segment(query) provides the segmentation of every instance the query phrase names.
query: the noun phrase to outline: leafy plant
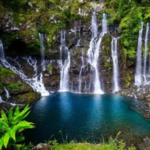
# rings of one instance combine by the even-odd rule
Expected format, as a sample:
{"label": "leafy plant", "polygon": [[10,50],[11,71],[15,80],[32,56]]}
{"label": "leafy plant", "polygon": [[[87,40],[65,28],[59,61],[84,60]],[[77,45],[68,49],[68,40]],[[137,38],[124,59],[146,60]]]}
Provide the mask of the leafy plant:
{"label": "leafy plant", "polygon": [[16,150],[20,149],[22,150],[26,148],[23,145],[19,144],[16,143],[21,142],[26,138],[22,135],[21,131],[22,132],[25,129],[35,128],[34,127],[33,123],[23,120],[29,115],[30,111],[29,110],[30,108],[28,104],[22,111],[19,111],[19,107],[16,108],[14,112],[13,109],[13,107],[9,109],[8,116],[7,116],[3,110],[1,111],[0,126],[0,148],[1,150],[4,146],[6,148],[11,147],[15,147]]}

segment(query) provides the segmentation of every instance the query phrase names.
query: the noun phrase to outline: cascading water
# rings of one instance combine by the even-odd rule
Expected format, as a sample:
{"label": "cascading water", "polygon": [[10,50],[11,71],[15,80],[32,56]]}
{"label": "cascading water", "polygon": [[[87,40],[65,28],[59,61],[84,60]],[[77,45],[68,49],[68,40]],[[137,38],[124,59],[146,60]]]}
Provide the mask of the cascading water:
{"label": "cascading water", "polygon": [[1,96],[0,97],[0,103],[4,103],[9,105],[12,106],[19,106],[17,105],[23,106],[23,104],[10,103],[8,102],[3,100]]}
{"label": "cascading water", "polygon": [[9,99],[10,97],[9,91],[8,91],[6,87],[4,87],[5,92],[6,94],[6,98]]}
{"label": "cascading water", "polygon": [[107,24],[106,15],[107,14],[103,13],[102,26],[102,32],[103,34],[107,33]]}
{"label": "cascading water", "polygon": [[143,22],[141,22],[141,28],[139,32],[138,42],[137,55],[136,66],[135,81],[135,85],[137,86],[141,86],[142,84],[142,40],[143,26]]}
{"label": "cascading water", "polygon": [[78,92],[81,93],[81,91],[82,85],[81,87],[82,83],[82,73],[83,69],[85,66],[84,60],[84,56],[82,55],[84,55],[84,51],[82,49],[81,62],[81,68],[80,69],[78,82],[79,84],[78,88]]}
{"label": "cascading water", "polygon": [[61,31],[60,36],[61,37],[60,40],[61,45],[60,46],[60,57],[61,61],[59,65],[60,65],[60,87],[59,91],[61,92],[68,91],[69,89],[69,77],[70,61],[70,53],[66,45],[66,33],[65,31]]}
{"label": "cascading water", "polygon": [[[42,96],[48,96],[49,94],[49,92],[45,89],[45,85],[44,87],[42,76],[43,77],[42,73],[41,72],[38,76],[37,72],[38,68],[37,63],[37,61],[32,59],[31,57],[24,57],[24,58],[31,67],[33,67],[33,68],[35,72],[34,76],[31,78],[30,78],[27,76],[26,76],[19,63],[14,59],[13,62],[14,60],[13,64],[16,64],[14,65],[12,65],[4,58],[6,57],[1,57],[0,59],[3,66],[17,73],[25,83],[29,84],[33,89],[35,91],[41,93]],[[3,44],[1,42],[0,50],[0,54],[1,56],[5,56],[3,48]],[[15,65],[18,66],[16,68]]]}
{"label": "cascading water", "polygon": [[44,71],[46,67],[45,66],[45,59],[44,46],[44,35],[40,33],[39,34],[40,44],[41,58],[41,63],[42,71]]}
{"label": "cascading water", "polygon": [[111,48],[111,52],[113,63],[113,92],[118,92],[120,90],[119,85],[119,76],[118,61],[117,46],[117,44],[118,38],[112,37]]}
{"label": "cascading water", "polygon": [[145,46],[144,57],[144,61],[143,74],[143,81],[144,79],[143,83],[145,86],[148,82],[147,81],[147,71],[146,73],[147,67],[147,57],[148,43],[148,39],[149,27],[149,23],[147,23],[146,28],[145,41]]}
{"label": "cascading water", "polygon": [[0,103],[4,102],[3,101],[0,95]]}
{"label": "cascading water", "polygon": [[106,32],[107,34],[107,23],[106,16],[107,15],[103,14],[102,27],[102,32],[98,37],[98,28],[96,14],[94,11],[93,14],[91,22],[91,27],[92,37],[90,42],[89,49],[87,53],[88,58],[88,62],[89,62],[92,68],[92,72],[93,86],[94,90],[93,88],[93,93],[103,94],[104,93],[102,89],[100,80],[99,76],[100,76],[98,67],[99,57],[99,50],[101,45],[102,39],[105,34]]}
{"label": "cascading water", "polygon": [[2,41],[0,39],[0,58],[1,60],[5,60],[5,55],[3,45]]}

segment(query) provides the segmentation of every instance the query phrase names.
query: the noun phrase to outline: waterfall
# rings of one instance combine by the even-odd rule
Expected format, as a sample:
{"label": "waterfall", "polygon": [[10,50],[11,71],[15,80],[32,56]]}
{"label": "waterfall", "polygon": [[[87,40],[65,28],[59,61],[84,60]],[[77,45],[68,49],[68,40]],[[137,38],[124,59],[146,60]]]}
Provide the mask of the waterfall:
{"label": "waterfall", "polygon": [[61,42],[60,49],[60,57],[61,61],[59,65],[60,65],[60,87],[59,91],[63,92],[64,91],[68,91],[69,89],[69,77],[70,61],[70,53],[66,45],[66,33],[65,31],[61,31],[60,36],[60,44]]}
{"label": "waterfall", "polygon": [[39,34],[40,44],[41,58],[41,63],[42,71],[44,71],[46,67],[45,66],[45,60],[44,47],[44,35],[40,33]]}
{"label": "waterfall", "polygon": [[10,104],[8,105],[13,106],[19,106],[17,105],[22,106],[25,104],[22,104],[10,103],[6,101],[3,100],[1,96],[0,97],[0,103]]}
{"label": "waterfall", "polygon": [[92,39],[97,37],[98,33],[98,28],[97,21],[97,17],[95,12],[93,12],[91,23],[91,29],[92,35]]}
{"label": "waterfall", "polygon": [[84,56],[82,55],[84,55],[84,51],[82,49],[81,62],[81,66],[79,74],[78,83],[79,81],[78,92],[81,93],[82,83],[82,73],[83,69],[85,66],[84,60]]}
{"label": "waterfall", "polygon": [[118,38],[112,37],[111,48],[111,52],[113,63],[113,92],[118,92],[120,88],[119,87],[119,74],[118,61],[117,46],[117,44]]}
{"label": "waterfall", "polygon": [[143,73],[143,77],[144,83],[142,84],[146,85],[147,83],[147,72],[146,74],[147,66],[147,57],[148,43],[148,39],[149,27],[149,23],[147,23],[146,28],[145,41],[145,45],[144,58],[144,64]]}
{"label": "waterfall", "polygon": [[107,14],[103,13],[102,26],[102,32],[103,34],[107,33],[107,24],[106,15]]}
{"label": "waterfall", "polygon": [[135,85],[138,86],[142,85],[142,40],[143,26],[143,22],[141,22],[141,28],[139,32],[138,42],[137,53],[136,67],[135,80]]}
{"label": "waterfall", "polygon": [[5,60],[5,57],[3,45],[2,41],[0,39],[0,58],[1,60]]}
{"label": "waterfall", "polygon": [[91,27],[92,37],[90,42],[89,49],[87,53],[88,59],[88,61],[92,68],[92,72],[93,88],[94,88],[93,91],[94,93],[98,93],[100,94],[104,93],[102,89],[100,80],[99,75],[100,77],[98,62],[99,64],[99,52],[103,36],[104,36],[106,32],[107,34],[107,23],[106,16],[107,15],[103,14],[102,27],[102,32],[98,37],[98,28],[96,14],[94,11],[93,14],[91,22]]}
{"label": "waterfall", "polygon": [[[2,63],[4,66],[5,67],[15,72],[20,76],[22,80],[33,88],[33,90],[39,93],[41,93],[42,96],[48,96],[49,94],[49,93],[45,88],[43,81],[43,75],[41,72],[38,76],[37,73],[38,68],[37,63],[37,61],[32,59],[31,57],[24,57],[24,58],[28,64],[36,70],[34,76],[30,78],[27,76],[25,74],[21,67],[18,66],[18,68],[12,65],[7,61],[3,61]],[[16,63],[14,59],[14,64]]]}
{"label": "waterfall", "polygon": [[78,39],[76,46],[77,49],[80,45],[80,43],[81,39]]}
{"label": "waterfall", "polygon": [[6,98],[9,99],[10,97],[9,91],[8,91],[6,87],[4,87],[5,92],[6,94]]}
{"label": "waterfall", "polygon": [[3,101],[0,95],[0,103],[4,102]]}
{"label": "waterfall", "polygon": [[[37,72],[38,68],[37,64],[37,60],[34,60],[30,57],[24,57],[24,58],[29,65],[34,69],[35,73],[33,77],[29,78],[29,77],[25,75],[24,71],[22,69],[21,65],[14,59],[12,59],[13,63],[13,65],[12,65],[4,58],[2,58],[0,59],[2,64],[4,67],[17,73],[23,81],[32,87],[34,91],[41,93],[42,96],[48,96],[49,94],[49,93],[45,88],[43,81],[43,76],[41,72],[38,76]],[[0,51],[0,55],[3,51],[3,54],[5,57],[3,49],[3,44],[1,43]]]}

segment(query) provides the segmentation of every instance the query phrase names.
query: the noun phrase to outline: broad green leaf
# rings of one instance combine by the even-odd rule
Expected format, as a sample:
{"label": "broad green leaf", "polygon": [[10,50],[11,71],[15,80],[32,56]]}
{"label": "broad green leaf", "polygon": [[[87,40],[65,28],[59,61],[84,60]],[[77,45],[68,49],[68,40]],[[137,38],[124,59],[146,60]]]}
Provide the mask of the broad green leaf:
{"label": "broad green leaf", "polygon": [[2,148],[4,144],[3,140],[4,142],[4,137],[3,135],[0,139],[0,150],[2,150]]}
{"label": "broad green leaf", "polygon": [[18,130],[25,129],[34,128],[34,127],[33,123],[25,121],[23,121],[19,122],[15,127],[14,125],[14,129],[17,133]]}
{"label": "broad green leaf", "polygon": [[16,110],[15,108],[14,116],[18,115],[20,113],[19,108],[19,106],[17,106]]}
{"label": "broad green leaf", "polygon": [[4,111],[2,110],[1,112],[1,116],[8,125],[8,119]]}
{"label": "broad green leaf", "polygon": [[16,136],[15,138],[16,130],[14,128],[10,130],[10,134],[14,141],[16,141]]}
{"label": "broad green leaf", "polygon": [[2,126],[6,128],[7,127],[9,126],[7,122],[8,121],[4,121],[6,120],[2,118],[1,120],[0,118],[0,127],[2,127]]}
{"label": "broad green leaf", "polygon": [[13,119],[14,122],[18,122],[25,118],[25,117],[30,113],[26,114],[29,109],[30,109],[28,104],[24,109],[24,110],[17,114],[17,112],[14,118]]}
{"label": "broad green leaf", "polygon": [[10,138],[10,134],[7,132],[4,137],[4,145],[6,149]]}
{"label": "broad green leaf", "polygon": [[8,115],[9,121],[11,121],[13,113],[12,109],[13,111],[13,107],[12,106],[9,110]]}

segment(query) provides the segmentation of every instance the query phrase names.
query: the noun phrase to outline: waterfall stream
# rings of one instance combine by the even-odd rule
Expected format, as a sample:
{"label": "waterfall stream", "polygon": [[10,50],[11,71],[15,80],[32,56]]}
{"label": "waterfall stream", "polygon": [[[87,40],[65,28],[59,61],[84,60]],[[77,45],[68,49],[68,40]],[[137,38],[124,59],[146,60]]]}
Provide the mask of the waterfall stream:
{"label": "waterfall stream", "polygon": [[78,88],[78,92],[81,93],[82,91],[82,73],[84,66],[85,68],[84,56],[84,52],[82,48],[81,62],[81,68],[80,69],[78,82],[79,84]]}
{"label": "waterfall stream", "polygon": [[34,76],[30,78],[26,75],[25,74],[20,64],[14,59],[12,59],[13,63],[13,65],[9,63],[5,58],[4,55],[5,57],[2,41],[0,44],[0,56],[1,56],[0,60],[3,66],[17,73],[24,82],[28,84],[32,87],[34,91],[41,93],[42,96],[48,96],[49,94],[49,93],[45,88],[44,84],[43,83],[43,75],[42,73],[38,74],[37,73],[38,68],[37,64],[37,60],[35,59],[30,58],[32,57],[24,57],[24,58],[29,65],[33,68],[35,72]]}
{"label": "waterfall stream", "polygon": [[9,91],[8,91],[6,87],[4,87],[4,89],[6,93],[6,98],[9,99],[10,97]]}
{"label": "waterfall stream", "polygon": [[118,38],[112,37],[111,47],[111,51],[113,63],[113,92],[118,92],[120,90],[119,85],[119,75],[118,60],[117,45]]}
{"label": "waterfall stream", "polygon": [[88,59],[88,61],[92,68],[92,75],[93,83],[92,81],[93,87],[93,93],[97,93],[102,94],[104,93],[102,89],[100,77],[99,68],[99,53],[101,50],[101,48],[100,48],[103,36],[107,33],[107,23],[106,16],[107,15],[103,14],[102,27],[102,32],[99,36],[98,33],[98,29],[96,13],[94,11],[93,14],[91,22],[91,27],[92,37],[90,42],[89,49],[87,53]]}
{"label": "waterfall stream", "polygon": [[107,22],[106,15],[107,14],[103,13],[102,26],[102,33],[105,34],[107,33]]}
{"label": "waterfall stream", "polygon": [[5,55],[3,45],[2,41],[0,39],[0,58],[1,60],[5,60]]}
{"label": "waterfall stream", "polygon": [[46,67],[45,66],[45,59],[44,46],[44,35],[40,33],[39,34],[40,44],[41,58],[41,63],[42,71],[44,71]]}
{"label": "waterfall stream", "polygon": [[68,47],[66,45],[66,31],[61,31],[60,36],[60,57],[61,61],[59,65],[60,65],[60,86],[59,91],[61,92],[68,91],[69,89],[69,77],[70,61],[70,53]]}
{"label": "waterfall stream", "polygon": [[137,53],[136,67],[135,80],[135,85],[137,86],[141,86],[142,84],[142,41],[143,27],[143,22],[141,22],[141,28],[139,32],[138,42]]}
{"label": "waterfall stream", "polygon": [[143,74],[143,78],[144,82],[143,80],[144,83],[142,84],[146,85],[148,83],[147,80],[147,70],[146,72],[147,68],[147,58],[148,44],[148,39],[149,27],[149,23],[147,23],[146,28],[145,41],[145,46],[144,57],[144,61]]}

